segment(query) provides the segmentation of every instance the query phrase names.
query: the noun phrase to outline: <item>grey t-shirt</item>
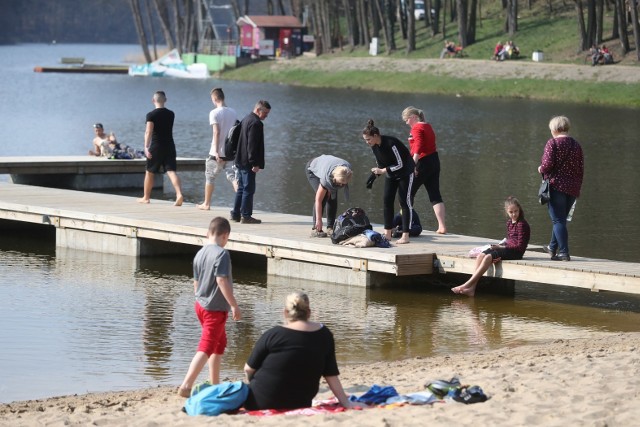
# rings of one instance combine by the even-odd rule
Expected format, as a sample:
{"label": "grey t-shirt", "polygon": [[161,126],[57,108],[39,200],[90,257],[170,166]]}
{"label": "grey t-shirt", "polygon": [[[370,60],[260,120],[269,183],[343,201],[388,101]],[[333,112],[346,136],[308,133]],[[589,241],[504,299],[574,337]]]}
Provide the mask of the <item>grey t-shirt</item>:
{"label": "grey t-shirt", "polygon": [[[334,169],[338,166],[344,166],[352,170],[350,163],[340,158],[330,155],[325,155],[323,154],[313,159],[309,165],[309,169],[315,176],[319,178],[321,185],[330,192],[332,199],[336,199],[337,195],[338,187],[334,186],[331,175]],[[349,200],[348,190],[348,186],[345,186],[345,198]]]}
{"label": "grey t-shirt", "polygon": [[205,244],[198,252],[194,258],[193,264],[194,272],[194,279],[198,284],[195,295],[197,302],[205,309],[209,311],[229,311],[230,306],[218,286],[216,280],[217,277],[227,277],[231,286],[233,283],[232,276],[230,255],[225,249],[215,244]]}

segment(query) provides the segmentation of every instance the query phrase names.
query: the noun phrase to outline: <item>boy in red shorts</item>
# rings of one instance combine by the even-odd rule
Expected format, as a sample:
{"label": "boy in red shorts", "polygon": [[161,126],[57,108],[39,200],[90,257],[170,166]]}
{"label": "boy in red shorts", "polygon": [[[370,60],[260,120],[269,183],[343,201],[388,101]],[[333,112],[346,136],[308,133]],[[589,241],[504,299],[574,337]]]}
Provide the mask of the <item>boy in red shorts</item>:
{"label": "boy in red shorts", "polygon": [[213,384],[218,384],[220,380],[220,369],[222,357],[227,341],[225,326],[229,310],[231,310],[233,320],[240,320],[241,313],[233,293],[230,255],[224,248],[228,241],[231,229],[229,221],[221,217],[216,217],[210,223],[207,235],[208,241],[198,252],[194,258],[194,291],[196,299],[195,310],[202,327],[202,333],[196,354],[193,358],[183,382],[178,391],[179,396],[190,397],[193,385],[204,366],[208,361],[209,369],[209,381]]}

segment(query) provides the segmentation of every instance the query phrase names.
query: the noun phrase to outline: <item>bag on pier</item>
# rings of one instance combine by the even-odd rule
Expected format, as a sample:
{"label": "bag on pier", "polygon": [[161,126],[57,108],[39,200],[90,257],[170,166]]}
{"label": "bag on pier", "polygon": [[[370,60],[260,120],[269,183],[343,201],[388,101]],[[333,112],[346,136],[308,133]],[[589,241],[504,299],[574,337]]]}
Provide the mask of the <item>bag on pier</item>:
{"label": "bag on pier", "polygon": [[362,233],[366,230],[371,230],[372,227],[364,210],[358,207],[354,207],[349,209],[339,216],[336,220],[333,227],[333,232],[331,236],[331,240],[335,244],[339,243],[344,240]]}

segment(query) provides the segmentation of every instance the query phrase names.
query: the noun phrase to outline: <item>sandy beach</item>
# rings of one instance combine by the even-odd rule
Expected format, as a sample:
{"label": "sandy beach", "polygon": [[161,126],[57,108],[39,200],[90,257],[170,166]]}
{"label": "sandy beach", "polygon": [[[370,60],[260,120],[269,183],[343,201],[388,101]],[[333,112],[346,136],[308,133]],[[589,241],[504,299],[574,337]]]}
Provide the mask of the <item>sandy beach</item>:
{"label": "sandy beach", "polygon": [[[640,407],[637,402],[640,392],[636,379],[640,376],[640,333],[601,333],[587,339],[572,340],[556,339],[549,343],[468,354],[460,354],[345,367],[341,368],[341,380],[348,392],[359,395],[374,384],[394,386],[400,394],[422,391],[429,381],[457,376],[463,384],[479,385],[491,398],[486,402],[467,405],[455,402],[435,403],[431,405],[351,410],[342,413],[314,415],[280,415],[261,417],[246,415],[223,415],[216,417],[190,417],[181,411],[185,399],[177,397],[173,388],[164,388],[59,397],[0,405],[0,426],[120,425],[141,426],[164,425],[186,426],[212,424],[230,426],[251,424],[268,426],[299,425],[304,422],[314,426],[335,425],[379,426],[440,425],[553,426],[569,425],[598,426],[635,425],[640,415]],[[330,398],[331,394],[323,382],[318,399]]]}
{"label": "sandy beach", "polygon": [[632,84],[640,82],[640,74],[638,66],[617,64],[610,66],[596,66],[525,61],[500,61],[464,59],[406,59],[390,58],[382,56],[370,57],[355,57],[325,56],[323,57],[302,57],[292,61],[273,61],[271,66],[273,70],[292,69],[322,70],[328,72],[342,71],[371,70],[402,73],[425,72],[436,75],[478,80],[499,79],[530,79],[602,82],[614,82]]}

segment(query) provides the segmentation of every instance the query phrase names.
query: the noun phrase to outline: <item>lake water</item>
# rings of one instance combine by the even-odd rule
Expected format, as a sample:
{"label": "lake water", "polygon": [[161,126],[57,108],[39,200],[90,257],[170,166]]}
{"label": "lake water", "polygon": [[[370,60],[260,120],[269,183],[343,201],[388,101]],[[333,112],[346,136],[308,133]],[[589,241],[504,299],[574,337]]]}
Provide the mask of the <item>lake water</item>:
{"label": "lake water", "polygon": [[[303,175],[304,163],[316,154],[331,153],[350,160],[356,170],[349,205],[363,206],[374,222],[381,222],[382,183],[368,191],[363,186],[374,159],[360,132],[370,116],[384,133],[405,138],[409,130],[399,117],[403,108],[411,104],[424,109],[437,134],[442,167],[441,181],[450,232],[499,239],[505,235],[501,201],[508,195],[520,197],[532,228],[531,244],[547,243],[550,231],[550,219],[535,197],[539,179],[536,171],[548,133],[547,122],[552,115],[565,114],[572,120],[573,132],[585,150],[585,181],[569,236],[573,255],[639,262],[638,192],[640,153],[636,146],[640,126],[636,110],[559,103],[300,88],[282,85],[210,80],[179,80],[108,75],[33,73],[35,65],[55,65],[62,56],[81,56],[94,63],[115,63],[139,53],[137,46],[48,45],[0,46],[6,62],[0,72],[0,156],[83,155],[90,147],[93,123],[101,122],[129,146],[142,147],[145,113],[152,109],[151,96],[156,89],[168,92],[168,107],[176,112],[175,135],[179,156],[203,157],[208,151],[211,131],[208,122],[211,87],[223,86],[229,104],[244,116],[260,98],[269,100],[274,108],[265,123],[267,157],[255,201],[255,209],[309,215],[313,196]],[[183,257],[141,259],[56,249],[51,235],[22,235],[3,229],[0,250],[0,402],[64,394],[179,384],[197,345],[199,330],[193,311],[191,260],[196,248],[186,249]],[[515,295],[481,294],[473,300],[456,297],[444,287],[420,283],[406,287],[363,290],[303,281],[268,278],[260,266],[238,265],[234,268],[235,291],[244,313],[244,321],[228,323],[229,347],[223,361],[223,376],[237,378],[257,336],[280,320],[283,296],[295,288],[309,292],[316,319],[325,323],[334,331],[340,365],[488,349],[559,338],[586,337],[599,332],[640,330],[640,299],[634,296],[516,283]],[[204,181],[202,174],[182,174],[187,202],[201,202]],[[435,221],[422,191],[416,204],[425,228],[434,229]],[[234,198],[231,188],[221,181],[212,201],[218,206],[229,206]],[[171,187],[153,194],[156,198],[172,198]],[[140,191],[122,192],[138,196]]]}

